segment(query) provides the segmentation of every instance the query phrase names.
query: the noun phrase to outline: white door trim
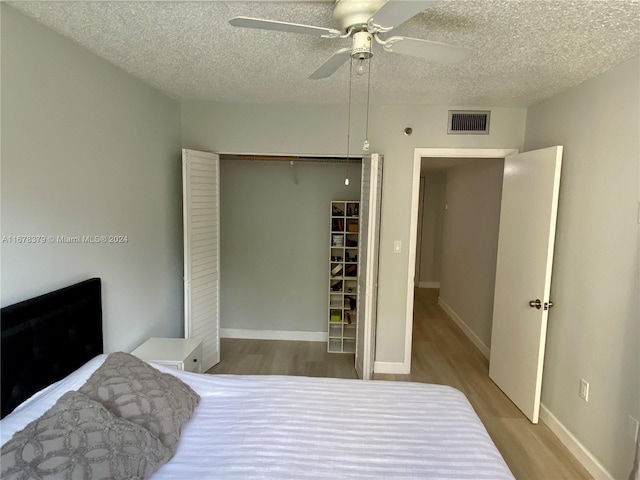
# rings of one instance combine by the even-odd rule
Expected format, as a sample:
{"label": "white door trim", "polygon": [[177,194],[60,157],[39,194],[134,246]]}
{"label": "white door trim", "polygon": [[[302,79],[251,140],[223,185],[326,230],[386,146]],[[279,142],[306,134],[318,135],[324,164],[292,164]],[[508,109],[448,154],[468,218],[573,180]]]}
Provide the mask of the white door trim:
{"label": "white door trim", "polygon": [[414,289],[417,237],[420,173],[421,161],[423,157],[446,157],[469,158],[503,158],[510,154],[519,153],[519,149],[507,148],[414,148],[414,157],[412,191],[411,216],[409,244],[409,258],[407,284],[407,300],[405,334],[404,372],[409,373],[411,367]]}

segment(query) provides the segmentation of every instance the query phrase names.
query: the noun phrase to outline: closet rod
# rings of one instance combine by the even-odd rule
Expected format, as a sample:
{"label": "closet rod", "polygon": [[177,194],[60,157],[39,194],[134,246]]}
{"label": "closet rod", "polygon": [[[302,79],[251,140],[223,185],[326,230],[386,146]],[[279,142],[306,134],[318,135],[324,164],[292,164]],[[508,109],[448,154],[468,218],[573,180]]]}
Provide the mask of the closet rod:
{"label": "closet rod", "polygon": [[344,158],[324,157],[292,156],[277,156],[255,155],[244,155],[222,154],[220,156],[220,160],[243,160],[256,161],[279,162],[292,162],[299,163],[297,162],[314,163],[341,163],[358,164],[362,162],[362,159],[357,157],[355,158],[352,157],[348,159]]}

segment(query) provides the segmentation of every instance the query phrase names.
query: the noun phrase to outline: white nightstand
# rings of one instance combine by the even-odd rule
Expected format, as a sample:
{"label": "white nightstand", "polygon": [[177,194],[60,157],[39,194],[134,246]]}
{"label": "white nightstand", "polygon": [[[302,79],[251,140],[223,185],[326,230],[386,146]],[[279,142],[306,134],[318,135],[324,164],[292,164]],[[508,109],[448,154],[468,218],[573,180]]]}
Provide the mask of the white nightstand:
{"label": "white nightstand", "polygon": [[132,352],[133,355],[145,361],[156,363],[169,367],[190,372],[201,373],[202,347],[202,341],[195,339],[173,338],[162,338],[154,337],[149,339]]}

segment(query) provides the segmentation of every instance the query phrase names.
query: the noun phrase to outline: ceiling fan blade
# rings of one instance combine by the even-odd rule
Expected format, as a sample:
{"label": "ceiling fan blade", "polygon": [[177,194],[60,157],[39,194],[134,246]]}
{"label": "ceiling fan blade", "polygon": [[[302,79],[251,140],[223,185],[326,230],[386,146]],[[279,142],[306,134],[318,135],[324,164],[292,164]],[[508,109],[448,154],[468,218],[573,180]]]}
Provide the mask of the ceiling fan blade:
{"label": "ceiling fan blade", "polygon": [[454,64],[462,62],[466,60],[470,57],[472,52],[468,48],[420,39],[396,36],[386,39],[383,49],[387,51],[422,58],[431,61],[447,64]]}
{"label": "ceiling fan blade", "polygon": [[339,50],[314,72],[309,77],[309,79],[316,80],[326,78],[330,76],[349,59],[352,51],[352,48],[344,48]]}
{"label": "ceiling fan blade", "polygon": [[373,25],[380,27],[384,30],[394,28],[408,20],[414,16],[428,8],[432,7],[442,2],[439,0],[388,0],[368,21],[369,25]]}
{"label": "ceiling fan blade", "polygon": [[325,37],[339,37],[341,32],[334,29],[277,21],[239,16],[231,19],[229,22],[232,26],[248,28],[252,28],[288,32],[304,34]]}

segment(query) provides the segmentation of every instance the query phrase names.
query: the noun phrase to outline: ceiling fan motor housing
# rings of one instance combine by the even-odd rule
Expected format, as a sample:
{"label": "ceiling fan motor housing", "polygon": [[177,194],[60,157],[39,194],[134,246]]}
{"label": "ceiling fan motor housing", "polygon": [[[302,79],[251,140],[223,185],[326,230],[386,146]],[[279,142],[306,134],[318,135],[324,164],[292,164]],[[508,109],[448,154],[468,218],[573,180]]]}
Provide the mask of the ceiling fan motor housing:
{"label": "ceiling fan motor housing", "polygon": [[333,17],[337,24],[346,32],[352,27],[358,27],[365,28],[369,19],[385,4],[385,0],[336,0],[333,13]]}

